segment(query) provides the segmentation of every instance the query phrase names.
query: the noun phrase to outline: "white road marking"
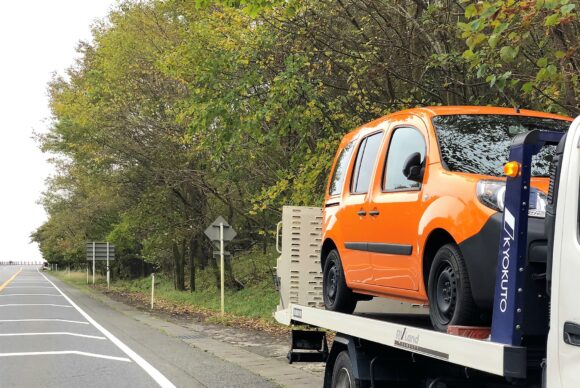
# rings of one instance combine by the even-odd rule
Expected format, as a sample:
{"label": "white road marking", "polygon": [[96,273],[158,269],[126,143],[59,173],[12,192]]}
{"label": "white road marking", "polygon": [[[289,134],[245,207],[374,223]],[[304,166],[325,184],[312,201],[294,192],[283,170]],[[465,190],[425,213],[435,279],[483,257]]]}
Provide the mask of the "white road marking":
{"label": "white road marking", "polygon": [[0,333],[0,337],[6,337],[29,336],[48,336],[55,335],[72,336],[86,338],[103,340],[107,339],[105,337],[89,335],[81,334],[66,332],[43,332],[45,333],[39,332],[32,332],[28,333]]}
{"label": "white road marking", "polygon": [[22,288],[40,288],[53,289],[53,287],[51,286],[9,286],[4,289]]}
{"label": "white road marking", "polygon": [[0,323],[24,322],[64,322],[69,323],[80,324],[89,325],[89,322],[83,321],[68,320],[62,319],[11,319],[7,320],[0,320]]}
{"label": "white road marking", "polygon": [[51,296],[62,297],[62,295],[56,294],[0,294],[0,297],[13,296]]}
{"label": "white road marking", "polygon": [[78,306],[51,281],[43,274],[39,272],[48,282],[54,286],[75,309],[89,322],[94,326],[136,363],[163,388],[175,388],[175,385],[148,362],[122,342],[98,323]]}
{"label": "white road marking", "polygon": [[6,307],[25,306],[48,306],[55,307],[72,308],[72,306],[70,305],[49,304],[0,304],[0,307]]}
{"label": "white road marking", "polygon": [[27,284],[46,284],[46,282],[45,281],[41,279],[38,281],[30,282],[32,281],[24,280],[25,281],[21,280],[24,278],[18,278],[18,280],[14,281],[14,283]]}
{"label": "white road marking", "polygon": [[93,353],[78,351],[49,351],[47,352],[31,352],[9,353],[0,353],[0,357],[7,357],[30,356],[57,355],[78,355],[97,358],[107,359],[111,360],[127,362],[131,362],[131,360],[127,358],[111,356]]}

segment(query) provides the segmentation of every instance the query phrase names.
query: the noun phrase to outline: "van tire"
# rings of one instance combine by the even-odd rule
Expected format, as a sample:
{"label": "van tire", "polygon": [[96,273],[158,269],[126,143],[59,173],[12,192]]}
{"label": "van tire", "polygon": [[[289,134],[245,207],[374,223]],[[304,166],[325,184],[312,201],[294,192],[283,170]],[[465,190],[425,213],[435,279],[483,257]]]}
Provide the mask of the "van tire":
{"label": "van tire", "polygon": [[439,331],[446,332],[449,325],[468,325],[476,323],[478,318],[478,310],[473,299],[469,278],[463,255],[456,244],[446,244],[438,250],[433,260],[429,274],[428,286],[429,309],[432,326]]}
{"label": "van tire", "polygon": [[329,252],[326,258],[323,273],[323,293],[324,305],[327,310],[351,314],[354,310],[357,304],[357,300],[353,292],[347,287],[340,258],[338,251],[334,249]]}

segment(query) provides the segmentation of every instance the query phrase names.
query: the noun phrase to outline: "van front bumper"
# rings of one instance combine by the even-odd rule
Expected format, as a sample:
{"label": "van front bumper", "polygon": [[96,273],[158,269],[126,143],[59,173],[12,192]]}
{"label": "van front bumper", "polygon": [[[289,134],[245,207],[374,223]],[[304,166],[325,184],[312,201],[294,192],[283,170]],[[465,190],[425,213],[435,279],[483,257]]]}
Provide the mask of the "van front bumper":
{"label": "van front bumper", "polygon": [[[491,311],[494,297],[496,269],[498,258],[503,213],[495,213],[478,233],[459,244],[462,253],[464,257],[471,285],[473,298],[480,310]],[[527,251],[527,262],[545,266],[547,255],[547,240],[544,219],[530,217],[528,222]]]}

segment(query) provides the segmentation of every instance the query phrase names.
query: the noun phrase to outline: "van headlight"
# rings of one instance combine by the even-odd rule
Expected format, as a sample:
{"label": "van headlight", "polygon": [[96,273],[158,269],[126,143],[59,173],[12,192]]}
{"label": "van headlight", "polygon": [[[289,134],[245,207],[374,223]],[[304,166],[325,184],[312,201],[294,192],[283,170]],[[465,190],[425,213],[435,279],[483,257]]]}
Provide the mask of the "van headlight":
{"label": "van headlight", "polygon": [[[480,180],[477,185],[477,196],[480,202],[486,206],[500,212],[503,212],[505,205],[505,200],[506,184],[504,181],[490,180]],[[547,197],[545,193],[535,188],[531,188],[529,202],[529,210],[528,214],[530,217],[543,218],[545,217],[545,213],[547,201]]]}

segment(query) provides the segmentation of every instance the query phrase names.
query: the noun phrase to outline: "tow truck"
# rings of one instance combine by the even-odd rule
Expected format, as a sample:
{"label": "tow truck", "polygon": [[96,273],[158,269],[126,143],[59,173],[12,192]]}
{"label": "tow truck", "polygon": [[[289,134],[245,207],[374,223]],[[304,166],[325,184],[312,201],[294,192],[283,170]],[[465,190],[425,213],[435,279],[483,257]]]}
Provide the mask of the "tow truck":
{"label": "tow truck", "polygon": [[[513,138],[508,161],[519,171],[507,177],[505,206],[498,258],[494,304],[490,328],[480,327],[451,327],[447,333],[436,332],[410,311],[421,306],[408,306],[397,309],[398,313],[383,314],[357,313],[350,315],[322,309],[320,262],[320,224],[321,212],[319,208],[286,207],[277,234],[277,246],[281,235],[276,281],[281,295],[280,304],[274,315],[277,322],[293,326],[291,346],[288,356],[289,362],[325,362],[324,387],[501,387],[580,388],[580,117],[574,121],[566,134],[539,130],[524,133]],[[527,230],[532,156],[548,145],[557,146],[551,171],[545,221],[548,243],[545,271],[538,272],[537,263],[527,263]],[[327,333],[336,333],[329,349]]]}

